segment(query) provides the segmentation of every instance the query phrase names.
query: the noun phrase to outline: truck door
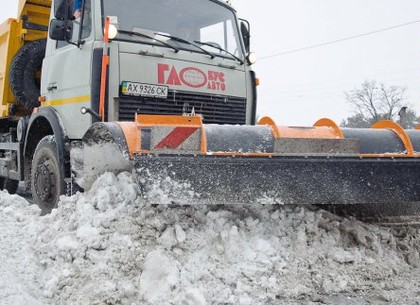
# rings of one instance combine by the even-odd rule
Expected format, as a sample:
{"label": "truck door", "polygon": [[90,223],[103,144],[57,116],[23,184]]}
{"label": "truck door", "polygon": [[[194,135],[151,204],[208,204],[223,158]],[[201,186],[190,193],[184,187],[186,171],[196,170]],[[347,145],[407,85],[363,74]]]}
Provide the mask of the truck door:
{"label": "truck door", "polygon": [[[91,116],[80,114],[80,107],[90,107],[91,91],[92,56],[94,39],[91,4],[90,6],[90,0],[86,0],[84,16],[82,26],[80,17],[73,21],[73,33],[71,42],[48,40],[46,55],[43,64],[42,74],[41,93],[45,97],[45,101],[41,105],[55,108],[59,113],[64,124],[65,129],[70,139],[80,139],[91,124]],[[75,45],[78,41],[80,27],[82,27],[81,38],[83,42],[79,47]]]}

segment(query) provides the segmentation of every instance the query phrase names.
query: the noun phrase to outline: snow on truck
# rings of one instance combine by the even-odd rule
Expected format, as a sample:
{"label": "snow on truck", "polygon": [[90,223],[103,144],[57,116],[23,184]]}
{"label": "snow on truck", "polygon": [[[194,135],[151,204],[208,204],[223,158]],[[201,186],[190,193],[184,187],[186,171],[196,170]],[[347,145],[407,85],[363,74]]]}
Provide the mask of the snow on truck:
{"label": "snow on truck", "polygon": [[250,30],[248,22],[236,18],[236,12],[229,4],[219,0],[83,0],[77,14],[73,0],[19,0],[19,19],[10,19],[0,26],[0,126],[1,132],[0,187],[14,193],[21,180],[35,201],[46,213],[56,206],[60,195],[71,193],[79,172],[70,158],[72,149],[84,147],[83,168],[101,171],[109,169],[113,159],[124,158],[137,173],[140,190],[147,202],[161,203],[162,196],[172,203],[244,203],[248,202],[331,204],[375,204],[420,202],[420,130],[405,130],[392,121],[377,122],[371,129],[341,129],[330,119],[321,119],[310,127],[293,127],[279,126],[268,116],[256,122],[256,89],[258,81],[252,69],[254,59],[250,49]]}

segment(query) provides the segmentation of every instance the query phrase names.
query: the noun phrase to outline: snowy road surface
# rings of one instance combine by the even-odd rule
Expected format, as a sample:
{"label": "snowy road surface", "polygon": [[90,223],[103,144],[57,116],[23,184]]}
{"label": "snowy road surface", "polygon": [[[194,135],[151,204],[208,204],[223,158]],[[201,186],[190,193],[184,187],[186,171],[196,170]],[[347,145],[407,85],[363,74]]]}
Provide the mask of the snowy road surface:
{"label": "snowy road surface", "polygon": [[339,217],[324,211],[315,211],[300,207],[265,206],[254,204],[244,207],[228,206],[148,206],[143,204],[133,178],[127,172],[117,175],[108,173],[101,176],[86,193],[64,198],[51,215],[40,217],[38,207],[29,205],[23,198],[0,192],[0,304],[178,304],[191,305],[214,304],[420,304],[420,287],[419,228],[385,228]]}

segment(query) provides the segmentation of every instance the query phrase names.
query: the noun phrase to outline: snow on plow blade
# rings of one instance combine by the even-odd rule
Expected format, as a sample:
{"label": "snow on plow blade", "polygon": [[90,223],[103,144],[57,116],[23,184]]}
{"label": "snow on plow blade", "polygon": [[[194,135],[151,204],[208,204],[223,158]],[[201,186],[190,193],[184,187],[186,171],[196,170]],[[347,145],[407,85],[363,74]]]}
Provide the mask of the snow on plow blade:
{"label": "snow on plow blade", "polygon": [[264,118],[255,126],[204,125],[199,116],[171,116],[137,115],[134,122],[95,123],[87,133],[84,142],[110,142],[116,144],[123,155],[133,161],[138,176],[139,186],[145,200],[150,203],[205,204],[245,204],[254,202],[284,204],[370,204],[420,202],[420,137],[420,130],[406,131],[394,122],[382,121],[367,129],[341,129],[329,119],[318,120],[313,127],[289,127],[277,126],[270,118]]}
{"label": "snow on plow blade", "polygon": [[192,204],[196,203],[217,204],[244,204],[256,202],[270,204],[360,204],[420,202],[420,162],[412,160],[306,157],[275,157],[269,158],[247,157],[195,156],[161,156],[138,156],[135,166],[137,170],[139,183],[145,199],[148,203],[163,203]]}

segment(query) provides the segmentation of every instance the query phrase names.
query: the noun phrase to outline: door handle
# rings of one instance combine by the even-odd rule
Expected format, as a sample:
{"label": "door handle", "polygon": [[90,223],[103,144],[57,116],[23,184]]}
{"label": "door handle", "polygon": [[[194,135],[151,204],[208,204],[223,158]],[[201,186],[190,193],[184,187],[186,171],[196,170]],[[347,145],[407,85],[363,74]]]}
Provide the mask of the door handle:
{"label": "door handle", "polygon": [[50,92],[58,89],[58,88],[56,83],[50,83],[47,88],[48,91]]}

